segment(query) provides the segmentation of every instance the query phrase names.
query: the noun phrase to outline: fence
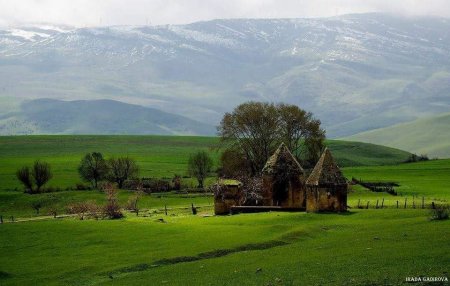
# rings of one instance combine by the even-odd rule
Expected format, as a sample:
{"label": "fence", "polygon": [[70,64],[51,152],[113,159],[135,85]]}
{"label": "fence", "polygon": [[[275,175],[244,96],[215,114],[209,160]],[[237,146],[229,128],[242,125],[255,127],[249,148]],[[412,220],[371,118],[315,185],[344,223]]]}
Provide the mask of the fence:
{"label": "fence", "polygon": [[377,209],[384,209],[388,208],[401,209],[435,209],[438,204],[447,204],[440,202],[437,203],[433,200],[426,200],[425,197],[417,198],[413,196],[412,198],[405,197],[401,197],[396,200],[385,200],[385,198],[370,200],[363,200],[359,199],[356,205],[349,204],[348,206],[351,210],[353,208],[362,209],[370,209],[368,208]]}

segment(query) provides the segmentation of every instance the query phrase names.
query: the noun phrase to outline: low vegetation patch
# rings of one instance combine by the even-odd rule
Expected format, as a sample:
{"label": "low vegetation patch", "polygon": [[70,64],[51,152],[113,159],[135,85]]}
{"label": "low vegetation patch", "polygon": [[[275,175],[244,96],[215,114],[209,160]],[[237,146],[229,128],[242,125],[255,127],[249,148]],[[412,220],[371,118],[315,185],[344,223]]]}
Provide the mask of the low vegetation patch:
{"label": "low vegetation patch", "polygon": [[434,209],[431,210],[431,220],[445,220],[449,219],[450,208],[448,205],[444,205],[440,204],[441,205],[436,205]]}

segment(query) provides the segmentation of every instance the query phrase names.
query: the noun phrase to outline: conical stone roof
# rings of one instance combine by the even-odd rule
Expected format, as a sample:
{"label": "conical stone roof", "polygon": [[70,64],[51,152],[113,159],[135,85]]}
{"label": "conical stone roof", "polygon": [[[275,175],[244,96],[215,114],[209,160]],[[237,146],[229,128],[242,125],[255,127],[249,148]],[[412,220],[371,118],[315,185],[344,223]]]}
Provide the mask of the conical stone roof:
{"label": "conical stone roof", "polygon": [[348,183],[346,179],[335,162],[332,156],[330,151],[326,148],[318,161],[309,177],[306,181],[306,184],[312,186],[321,186],[340,185],[344,185]]}
{"label": "conical stone roof", "polygon": [[284,143],[281,144],[271,157],[267,161],[262,171],[266,174],[276,174],[282,172],[290,173],[288,175],[301,175],[305,173],[299,162],[295,158]]}

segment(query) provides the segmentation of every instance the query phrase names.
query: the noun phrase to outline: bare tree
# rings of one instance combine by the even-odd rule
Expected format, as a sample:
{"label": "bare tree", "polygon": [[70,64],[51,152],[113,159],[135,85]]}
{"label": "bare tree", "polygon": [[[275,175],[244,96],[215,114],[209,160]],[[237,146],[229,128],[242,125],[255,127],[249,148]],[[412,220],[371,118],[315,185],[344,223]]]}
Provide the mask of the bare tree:
{"label": "bare tree", "polygon": [[105,206],[104,207],[104,215],[109,218],[112,219],[122,218],[123,216],[118,200],[117,195],[117,191],[112,184],[106,184],[104,187],[104,191],[106,195],[107,202]]}
{"label": "bare tree", "polygon": [[117,183],[118,187],[122,188],[125,181],[133,178],[137,177],[139,173],[139,168],[135,160],[129,157],[120,157],[118,158],[112,158],[108,161],[110,170],[109,179],[112,183],[113,182]]}
{"label": "bare tree", "polygon": [[213,161],[212,160],[206,151],[199,151],[199,152],[192,154],[191,155],[188,162],[188,173],[192,176],[196,178],[198,182],[198,188],[203,188],[205,179],[211,171],[213,165]]}
{"label": "bare tree", "polygon": [[25,192],[33,193],[33,180],[31,172],[29,167],[27,166],[23,166],[23,167],[17,170],[16,175],[17,179],[23,184],[25,188]]}
{"label": "bare tree", "polygon": [[41,187],[47,183],[52,177],[52,174],[50,166],[48,163],[37,160],[34,164],[32,170],[32,175],[34,179],[34,183],[36,184],[36,192],[40,192]]}

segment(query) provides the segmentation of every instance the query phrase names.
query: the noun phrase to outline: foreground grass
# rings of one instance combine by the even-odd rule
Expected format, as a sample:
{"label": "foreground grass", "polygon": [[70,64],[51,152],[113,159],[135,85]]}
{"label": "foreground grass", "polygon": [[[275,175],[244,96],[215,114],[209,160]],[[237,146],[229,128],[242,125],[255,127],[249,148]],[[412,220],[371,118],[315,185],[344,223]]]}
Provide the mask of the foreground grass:
{"label": "foreground grass", "polygon": [[[450,221],[429,221],[427,210],[358,210],[348,214],[269,213],[218,217],[185,216],[163,217],[166,223],[157,222],[156,217],[131,217],[118,221],[82,221],[69,219],[9,224],[1,225],[0,256],[1,285],[157,285],[162,284],[175,285],[357,285],[402,284],[406,276],[448,276],[450,249]],[[190,257],[201,258],[187,263]],[[265,249],[258,250],[258,245],[266,245]]]}

